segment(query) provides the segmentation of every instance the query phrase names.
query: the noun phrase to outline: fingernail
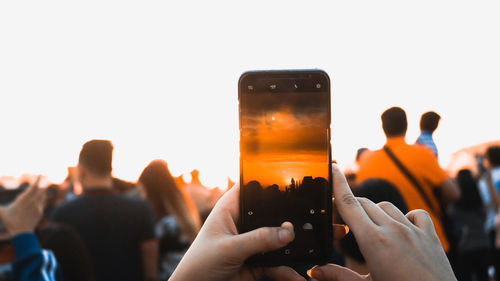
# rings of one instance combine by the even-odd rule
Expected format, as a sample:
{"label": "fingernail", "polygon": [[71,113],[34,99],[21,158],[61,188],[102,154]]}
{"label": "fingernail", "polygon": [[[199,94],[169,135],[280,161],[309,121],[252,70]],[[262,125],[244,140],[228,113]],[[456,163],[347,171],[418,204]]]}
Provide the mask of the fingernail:
{"label": "fingernail", "polygon": [[286,221],[282,223],[281,226],[283,228],[290,230],[292,232],[294,227],[292,223],[287,221]]}
{"label": "fingernail", "polygon": [[318,266],[314,266],[314,267],[308,270],[307,273],[308,276],[315,279],[321,279],[323,278],[323,274],[321,270],[321,269],[318,268]]}
{"label": "fingernail", "polygon": [[286,229],[280,229],[278,232],[278,234],[280,242],[287,243],[291,241],[292,239],[292,235],[290,231]]}

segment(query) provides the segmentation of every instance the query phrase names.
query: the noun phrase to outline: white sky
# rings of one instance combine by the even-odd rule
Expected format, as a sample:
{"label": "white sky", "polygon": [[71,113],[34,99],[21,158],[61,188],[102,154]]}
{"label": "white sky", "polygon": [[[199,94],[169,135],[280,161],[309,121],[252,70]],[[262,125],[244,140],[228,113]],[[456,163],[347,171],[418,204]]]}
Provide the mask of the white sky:
{"label": "white sky", "polygon": [[82,143],[93,138],[109,138],[115,145],[115,175],[135,181],[144,167],[155,158],[164,158],[175,175],[197,168],[207,185],[225,185],[227,175],[236,180],[238,173],[237,79],[243,71],[257,69],[318,68],[326,70],[332,79],[333,135],[334,157],[344,165],[352,161],[357,148],[364,146],[375,149],[384,143],[379,116],[386,108],[396,105],[406,109],[409,120],[408,142],[417,138],[419,115],[428,110],[435,110],[443,116],[436,138],[442,163],[446,163],[448,155],[459,148],[488,140],[499,139],[500,63],[500,2],[493,1],[232,1],[0,1],[0,116],[2,132],[0,147],[0,175],[18,176],[23,173],[43,173],[56,182],[65,178],[67,166],[75,165]]}

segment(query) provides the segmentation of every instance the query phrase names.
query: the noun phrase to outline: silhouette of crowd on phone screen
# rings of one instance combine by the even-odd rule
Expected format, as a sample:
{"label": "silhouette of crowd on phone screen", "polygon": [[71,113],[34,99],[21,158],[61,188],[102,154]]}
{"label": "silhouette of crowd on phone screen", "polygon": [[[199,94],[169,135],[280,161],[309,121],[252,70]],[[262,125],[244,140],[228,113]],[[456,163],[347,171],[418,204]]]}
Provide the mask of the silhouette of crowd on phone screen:
{"label": "silhouette of crowd on phone screen", "polygon": [[[141,280],[168,280],[199,232],[208,215],[224,192],[219,189],[209,189],[200,182],[197,171],[193,171],[191,183],[172,176],[165,160],[153,160],[142,172],[137,182],[128,182],[112,177],[113,144],[107,140],[91,140],[84,144],[78,157],[78,167],[68,169],[68,176],[63,183],[51,185],[45,189],[38,188],[38,180],[24,178],[17,189],[0,187],[0,220],[0,280],[80,280],[84,281]],[[407,116],[404,110],[398,107],[388,108],[381,116],[382,127],[387,139],[383,147],[376,150],[362,148],[357,151],[354,164],[345,170],[345,176],[355,196],[368,198],[375,203],[390,202],[404,214],[415,209],[425,209],[431,218],[438,237],[458,280],[500,280],[500,219],[498,213],[500,205],[500,143],[495,143],[467,150],[471,157],[478,160],[455,171],[445,171],[438,163],[439,142],[435,142],[433,134],[438,127],[441,116],[434,112],[426,112],[421,117],[419,138],[413,143],[406,142]],[[329,182],[324,178],[305,175],[292,180],[287,186],[270,185],[262,186],[258,181],[250,181],[244,187],[247,201],[253,209],[248,213],[239,216],[255,216],[265,221],[253,221],[254,225],[276,224],[302,216],[306,223],[325,210],[314,210],[315,202],[322,201]],[[370,274],[365,258],[352,232],[335,242],[335,251],[331,261],[349,268],[361,274]],[[305,270],[310,264],[295,269],[305,277]],[[334,223],[343,224],[342,218],[336,214]],[[262,204],[270,200],[276,204]],[[365,146],[371,146],[367,138]]]}
{"label": "silhouette of crowd on phone screen", "polygon": [[[313,215],[317,212],[321,212],[321,210],[314,210],[314,206],[322,206],[321,202],[325,200],[326,191],[329,187],[327,180],[321,177],[313,178],[309,176],[305,176],[302,180],[291,179],[290,185],[285,186],[283,191],[276,183],[270,186],[264,187],[257,181],[251,181],[243,187],[245,190],[245,196],[244,200],[252,207],[252,216],[254,216],[268,220],[283,221],[300,216],[300,214],[307,213]],[[260,222],[257,222],[256,225],[264,225]],[[275,202],[275,204],[269,204],[265,202]],[[264,214],[273,214],[273,216],[266,215]]]}

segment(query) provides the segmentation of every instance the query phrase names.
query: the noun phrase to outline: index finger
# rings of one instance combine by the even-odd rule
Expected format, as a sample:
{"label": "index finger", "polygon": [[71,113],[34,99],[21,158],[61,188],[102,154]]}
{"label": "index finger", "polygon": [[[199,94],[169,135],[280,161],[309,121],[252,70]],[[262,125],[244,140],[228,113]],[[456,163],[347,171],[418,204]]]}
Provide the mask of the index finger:
{"label": "index finger", "polygon": [[368,226],[373,226],[375,225],[372,221],[368,216],[363,208],[353,194],[347,182],[345,177],[336,164],[332,164],[334,186],[334,190],[335,204],[341,216],[344,221],[354,233],[360,233]]}

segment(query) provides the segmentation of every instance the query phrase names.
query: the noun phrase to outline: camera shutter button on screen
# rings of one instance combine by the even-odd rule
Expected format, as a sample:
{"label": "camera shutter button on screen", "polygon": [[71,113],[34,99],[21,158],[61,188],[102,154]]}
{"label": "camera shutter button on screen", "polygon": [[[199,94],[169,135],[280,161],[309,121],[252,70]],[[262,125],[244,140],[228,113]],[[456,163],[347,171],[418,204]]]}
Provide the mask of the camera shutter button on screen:
{"label": "camera shutter button on screen", "polygon": [[311,223],[306,223],[303,225],[303,229],[307,231],[308,230],[313,230],[313,227]]}

